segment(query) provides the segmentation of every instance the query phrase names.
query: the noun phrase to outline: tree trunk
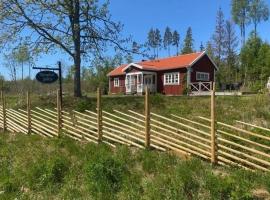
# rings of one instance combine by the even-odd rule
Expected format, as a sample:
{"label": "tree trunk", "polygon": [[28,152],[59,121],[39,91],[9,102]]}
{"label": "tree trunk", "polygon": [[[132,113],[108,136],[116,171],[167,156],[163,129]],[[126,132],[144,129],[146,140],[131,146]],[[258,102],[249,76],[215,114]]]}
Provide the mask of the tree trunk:
{"label": "tree trunk", "polygon": [[80,97],[82,96],[81,91],[81,78],[80,74],[81,64],[80,52],[75,52],[74,61],[75,68],[74,81],[74,97]]}
{"label": "tree trunk", "polygon": [[81,78],[80,74],[81,70],[81,53],[80,28],[80,24],[79,19],[80,15],[79,11],[80,9],[80,5],[79,0],[76,0],[75,3],[74,22],[74,39],[73,37],[75,49],[74,52],[74,63],[75,67],[74,82],[74,97],[80,97],[82,96],[81,89]]}

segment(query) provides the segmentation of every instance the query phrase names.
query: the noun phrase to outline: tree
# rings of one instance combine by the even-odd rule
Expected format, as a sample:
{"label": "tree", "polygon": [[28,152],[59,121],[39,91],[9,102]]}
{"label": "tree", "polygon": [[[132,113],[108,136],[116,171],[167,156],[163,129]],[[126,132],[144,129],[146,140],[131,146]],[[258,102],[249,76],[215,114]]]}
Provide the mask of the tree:
{"label": "tree", "polygon": [[7,43],[16,45],[21,40],[25,43],[33,50],[38,53],[52,51],[58,48],[68,54],[73,60],[75,69],[74,80],[74,96],[81,97],[81,82],[80,78],[81,70],[81,60],[95,54],[101,55],[106,49],[108,43],[118,49],[125,50],[127,49],[121,45],[127,41],[120,38],[119,33],[122,29],[122,24],[113,21],[108,9],[109,1],[105,1],[105,3],[101,3],[97,0],[92,1],[84,0],[19,0],[2,0],[0,5],[1,9],[0,18],[0,43]]}
{"label": "tree", "polygon": [[179,33],[175,30],[173,33],[173,40],[172,38],[173,42],[172,45],[176,47],[176,55],[180,54],[179,53],[179,47],[180,41],[180,37]]}
{"label": "tree", "polygon": [[217,66],[220,67],[222,59],[223,53],[224,44],[225,34],[225,30],[224,25],[225,27],[224,16],[223,12],[220,7],[217,13],[216,20],[216,22],[215,31],[212,38],[213,42],[213,46],[215,59]]}
{"label": "tree", "polygon": [[156,55],[156,46],[155,31],[152,27],[148,33],[147,41],[147,45],[148,47],[153,49],[153,56],[155,59]]}
{"label": "tree", "polygon": [[190,26],[187,30],[185,39],[184,40],[184,46],[182,50],[182,54],[186,54],[194,52],[193,51],[193,40],[194,42],[192,35],[192,30]]}
{"label": "tree", "polygon": [[168,28],[167,26],[165,31],[163,40],[164,48],[168,50],[168,54],[170,57],[170,46],[172,45],[173,41],[173,36],[171,31],[169,27]]}
{"label": "tree", "polygon": [[206,45],[206,52],[208,56],[212,59],[214,58],[214,51],[213,46],[211,42],[212,41],[208,41]]}
{"label": "tree", "polygon": [[262,21],[267,21],[269,17],[269,9],[265,1],[261,0],[250,0],[251,2],[250,1],[249,17],[253,23],[254,24],[254,28],[255,38],[257,34],[257,25]]}
{"label": "tree", "polygon": [[239,25],[241,33],[242,41],[242,47],[245,43],[246,29],[246,24],[247,26],[250,22],[249,14],[248,16],[250,6],[249,3],[250,0],[232,0],[231,7],[231,12],[233,20],[237,25]]}
{"label": "tree", "polygon": [[247,85],[248,87],[247,83],[253,83],[260,79],[261,70],[261,66],[258,65],[257,62],[259,55],[260,50],[263,43],[261,39],[257,36],[256,38],[254,32],[252,32],[244,47],[241,50],[240,57],[241,65],[241,69],[242,75],[244,79],[244,85]]}
{"label": "tree", "polygon": [[201,52],[205,50],[203,43],[201,42],[200,46],[200,50]]}
{"label": "tree", "polygon": [[22,81],[24,78],[24,65],[27,61],[28,62],[29,70],[29,79],[30,77],[30,73],[31,67],[30,62],[31,58],[29,50],[27,46],[27,45],[23,44],[25,45],[21,45],[17,48],[19,49],[15,49],[14,54],[14,58],[17,63],[21,65],[21,71]]}
{"label": "tree", "polygon": [[225,81],[228,83],[233,83],[234,81],[238,81],[237,78],[237,70],[238,72],[237,65],[237,54],[236,50],[238,46],[238,39],[236,35],[233,22],[229,20],[227,20],[225,24],[225,28],[224,47],[224,53],[225,61],[226,65],[224,66],[225,70],[225,74],[224,72],[225,77]]}
{"label": "tree", "polygon": [[160,57],[159,56],[159,49],[160,49],[162,45],[162,41],[161,34],[159,29],[156,29],[155,32],[155,43],[156,51],[157,55],[156,53],[156,58]]}
{"label": "tree", "polygon": [[7,54],[4,54],[4,65],[9,71],[10,76],[12,81],[13,81],[15,90],[18,91],[17,78],[17,74],[18,64],[15,60],[15,53],[13,52],[11,52]]}

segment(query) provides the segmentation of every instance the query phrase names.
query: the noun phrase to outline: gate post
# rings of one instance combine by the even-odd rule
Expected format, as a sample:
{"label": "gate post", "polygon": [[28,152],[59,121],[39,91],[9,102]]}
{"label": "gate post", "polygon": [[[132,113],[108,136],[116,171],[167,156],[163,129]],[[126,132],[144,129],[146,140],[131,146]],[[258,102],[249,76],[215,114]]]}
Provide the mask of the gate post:
{"label": "gate post", "polygon": [[28,132],[26,133],[31,134],[31,101],[30,97],[31,99],[30,94],[30,93],[31,92],[27,91],[27,130]]}
{"label": "gate post", "polygon": [[2,107],[2,112],[3,122],[2,120],[3,124],[3,131],[4,133],[7,129],[6,114],[6,101],[4,96],[4,92],[2,91],[1,92]]}
{"label": "gate post", "polygon": [[211,162],[212,164],[216,164],[217,162],[217,143],[216,126],[216,115],[215,94],[215,82],[212,82],[211,99]]}
{"label": "gate post", "polygon": [[101,142],[102,140],[102,112],[101,97],[101,90],[99,87],[97,90],[97,121],[98,137],[98,142]]}
{"label": "gate post", "polygon": [[62,125],[62,107],[61,96],[61,92],[58,88],[57,93],[57,115],[58,131],[58,137],[60,136]]}
{"label": "gate post", "polygon": [[149,89],[146,85],[145,90],[145,148],[150,148],[150,114],[149,97]]}

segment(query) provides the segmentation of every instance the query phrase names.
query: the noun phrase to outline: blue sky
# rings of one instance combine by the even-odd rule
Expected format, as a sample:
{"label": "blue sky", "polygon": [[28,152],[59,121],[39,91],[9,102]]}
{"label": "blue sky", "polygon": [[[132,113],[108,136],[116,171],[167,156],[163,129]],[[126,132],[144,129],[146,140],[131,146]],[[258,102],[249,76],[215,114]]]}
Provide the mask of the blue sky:
{"label": "blue sky", "polygon": [[[216,14],[219,7],[221,7],[225,15],[225,19],[230,19],[230,0],[111,0],[110,7],[111,15],[114,20],[122,22],[124,25],[124,29],[122,33],[124,37],[131,35],[136,42],[143,43],[146,41],[148,31],[151,27],[160,29],[163,32],[167,25],[173,30],[177,30],[180,34],[180,39],[182,43],[187,29],[190,25],[192,27],[194,42],[194,46],[198,51],[201,41],[204,45],[209,40],[214,31],[215,26]],[[44,55],[40,57],[36,63],[37,66],[44,66],[46,65],[55,66],[58,60],[62,60],[68,66],[71,62],[65,54],[59,53],[52,55]],[[259,24],[258,31],[263,40],[270,41],[270,21]],[[3,66],[3,61],[0,62],[0,73],[7,78],[9,76],[7,71]],[[252,23],[247,30],[247,34],[253,29]],[[167,52],[163,51],[160,56],[167,56]],[[239,28],[236,26],[237,33],[239,34]],[[267,0],[268,5],[270,5],[270,0]],[[135,59],[142,59],[139,57],[135,57]]]}

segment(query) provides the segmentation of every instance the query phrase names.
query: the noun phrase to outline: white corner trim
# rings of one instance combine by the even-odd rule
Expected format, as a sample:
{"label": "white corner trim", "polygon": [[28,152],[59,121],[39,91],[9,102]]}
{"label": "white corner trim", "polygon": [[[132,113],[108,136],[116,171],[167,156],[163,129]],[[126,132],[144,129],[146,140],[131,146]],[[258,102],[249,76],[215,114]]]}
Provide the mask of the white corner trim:
{"label": "white corner trim", "polygon": [[129,64],[125,67],[122,69],[122,73],[123,72],[127,69],[132,66],[136,67],[140,69],[143,69],[143,66],[139,65],[135,63],[131,63]]}

